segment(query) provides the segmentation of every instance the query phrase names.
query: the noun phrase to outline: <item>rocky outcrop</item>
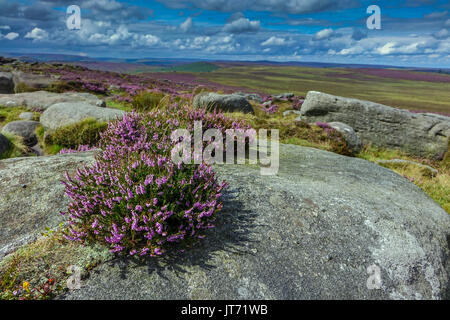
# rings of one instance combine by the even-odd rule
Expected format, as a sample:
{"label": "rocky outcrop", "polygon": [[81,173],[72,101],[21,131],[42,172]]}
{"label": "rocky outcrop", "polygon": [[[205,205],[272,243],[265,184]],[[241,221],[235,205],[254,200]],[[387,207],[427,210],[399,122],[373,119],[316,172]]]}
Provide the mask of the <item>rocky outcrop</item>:
{"label": "rocky outcrop", "polygon": [[359,138],[353,128],[343,123],[339,122],[332,122],[327,124],[334,129],[340,133],[341,133],[345,140],[349,149],[354,153],[352,154],[357,154],[361,151],[363,146]]}
{"label": "rocky outcrop", "polygon": [[441,116],[433,116],[411,113],[407,111],[393,108],[372,102],[335,96],[310,90],[301,109],[302,114],[301,119],[310,122],[342,122],[352,127],[363,142],[383,147],[400,149],[415,156],[436,158],[441,160],[448,148],[448,140],[450,136],[450,118]]}
{"label": "rocky outcrop", "polygon": [[207,110],[211,111],[215,109],[225,112],[233,112],[254,113],[253,109],[250,103],[243,96],[235,94],[219,94],[211,92],[204,92],[195,96],[193,102],[193,106],[197,108],[207,108]]}
{"label": "rocky outcrop", "polygon": [[0,159],[4,153],[9,150],[11,145],[9,141],[5,136],[0,133]]}
{"label": "rocky outcrop", "polygon": [[[164,259],[149,259],[144,264],[132,259],[119,259],[96,268],[88,280],[82,282],[82,289],[72,291],[59,298],[72,299],[335,299],[442,299],[449,295],[449,250],[450,216],[420,189],[401,176],[387,169],[361,159],[346,157],[320,150],[288,145],[280,145],[280,163],[278,176],[262,176],[258,168],[240,165],[215,166],[219,179],[226,179],[231,186],[224,194],[224,208],[218,217],[217,226],[202,243],[182,254],[177,253]],[[379,270],[379,282],[375,273]]]}
{"label": "rocky outcrop", "polygon": [[59,212],[65,210],[69,200],[64,194],[64,186],[60,183],[66,170],[70,172],[83,165],[93,163],[95,151],[90,152],[44,157],[15,158],[0,161],[0,259],[7,253],[19,246],[34,240],[47,227],[52,228],[57,226],[62,220]]}
{"label": "rocky outcrop", "polygon": [[54,104],[65,102],[84,102],[97,107],[105,107],[106,105],[104,101],[96,97],[95,95],[87,93],[69,92],[59,94],[45,91],[37,91],[35,92],[30,92],[15,94],[0,94],[0,106],[7,107],[15,107],[22,106],[38,110],[45,110]]}
{"label": "rocky outcrop", "polygon": [[61,103],[53,105],[46,110],[42,115],[40,119],[41,124],[46,128],[52,130],[65,126],[76,123],[88,118],[93,118],[99,121],[108,121],[123,117],[125,112],[121,110],[96,107],[86,103],[80,102],[69,102],[67,103]]}
{"label": "rocky outcrop", "polygon": [[38,125],[39,127],[39,122],[35,121],[13,121],[6,124],[3,128],[1,132],[4,134],[13,134],[23,138],[23,141],[25,145],[30,147],[35,145],[38,142],[36,134],[36,129]]}
{"label": "rocky outcrop", "polygon": [[9,94],[14,93],[14,86],[13,75],[10,73],[4,72],[0,72],[0,94]]}

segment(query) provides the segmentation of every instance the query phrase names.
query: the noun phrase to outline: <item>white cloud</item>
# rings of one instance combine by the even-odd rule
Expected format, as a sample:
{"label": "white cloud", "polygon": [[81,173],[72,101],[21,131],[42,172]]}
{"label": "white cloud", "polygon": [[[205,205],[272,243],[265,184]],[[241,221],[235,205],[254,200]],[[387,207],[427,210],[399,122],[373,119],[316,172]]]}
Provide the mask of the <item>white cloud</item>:
{"label": "white cloud", "polygon": [[333,29],[329,28],[328,29],[324,29],[316,33],[313,38],[315,40],[322,40],[327,39],[334,35],[334,33]]}
{"label": "white cloud", "polygon": [[11,29],[10,26],[4,25],[6,26],[0,26],[0,30],[10,30]]}
{"label": "white cloud", "polygon": [[187,32],[192,28],[193,24],[192,18],[190,17],[188,18],[187,18],[184,22],[180,24],[180,28],[183,32]]}
{"label": "white cloud", "polygon": [[159,43],[160,42],[160,38],[156,36],[149,34],[141,36],[139,41],[141,44],[142,45],[149,46],[153,46]]}
{"label": "white cloud", "polygon": [[449,19],[445,22],[444,26],[446,27],[450,27],[450,19]]}
{"label": "white cloud", "polygon": [[377,49],[378,53],[380,53],[382,55],[387,55],[393,53],[395,51],[395,47],[396,43],[394,42],[390,42],[384,45],[384,46]]}
{"label": "white cloud", "polygon": [[260,44],[263,46],[283,46],[289,43],[286,40],[286,39],[279,37],[273,36],[271,37],[265,41]]}
{"label": "white cloud", "polygon": [[437,39],[445,39],[449,37],[450,36],[450,32],[446,29],[443,29],[433,34],[433,36]]}
{"label": "white cloud", "polygon": [[32,31],[27,33],[25,36],[25,38],[29,39],[38,40],[44,40],[48,38],[48,32],[42,29],[35,27]]}
{"label": "white cloud", "polygon": [[383,46],[377,49],[377,52],[382,55],[399,54],[411,54],[418,53],[420,45],[424,43],[418,42],[397,46],[399,45],[395,42],[390,42],[388,43],[387,43]]}
{"label": "white cloud", "polygon": [[19,38],[19,34],[14,32],[9,32],[11,33],[5,34],[7,35],[3,37],[9,40],[13,40],[17,38],[18,36]]}
{"label": "white cloud", "polygon": [[364,52],[364,49],[362,47],[358,46],[355,47],[347,48],[341,50],[338,54],[341,55],[353,55],[360,54]]}
{"label": "white cloud", "polygon": [[223,28],[224,33],[225,32],[232,33],[237,33],[252,32],[256,31],[260,29],[261,25],[260,21],[251,21],[247,18],[243,17],[226,24]]}

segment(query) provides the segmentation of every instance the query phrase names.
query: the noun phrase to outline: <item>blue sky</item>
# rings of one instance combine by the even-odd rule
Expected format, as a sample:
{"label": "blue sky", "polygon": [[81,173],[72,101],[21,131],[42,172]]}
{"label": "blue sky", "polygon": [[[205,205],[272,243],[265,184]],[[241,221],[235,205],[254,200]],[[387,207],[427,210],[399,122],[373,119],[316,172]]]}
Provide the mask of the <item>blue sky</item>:
{"label": "blue sky", "polygon": [[[450,67],[450,2],[446,0],[393,0],[389,1],[325,0],[157,0],[145,1],[93,0],[12,1],[0,0],[0,51],[27,53],[56,53],[121,58],[178,58],[240,60],[307,61],[354,63],[385,64],[407,66]],[[66,10],[69,5],[78,5],[81,9],[81,30],[69,30],[66,26]],[[369,5],[378,5],[381,10],[381,30],[369,30],[365,24],[369,15],[366,11]]]}

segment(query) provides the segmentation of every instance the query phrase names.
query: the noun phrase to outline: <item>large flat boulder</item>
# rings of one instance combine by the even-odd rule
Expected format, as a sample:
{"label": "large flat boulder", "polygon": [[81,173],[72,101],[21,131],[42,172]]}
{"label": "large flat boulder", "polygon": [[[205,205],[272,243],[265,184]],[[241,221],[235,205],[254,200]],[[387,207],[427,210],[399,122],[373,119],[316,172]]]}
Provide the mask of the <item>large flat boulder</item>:
{"label": "large flat boulder", "polygon": [[14,86],[13,75],[10,73],[4,72],[0,72],[0,94],[9,94],[14,93]]}
{"label": "large flat boulder", "polygon": [[65,189],[61,182],[64,177],[65,171],[73,172],[79,166],[93,164],[95,151],[88,152],[42,157],[14,158],[0,161],[0,259],[6,254],[12,250],[35,239],[47,227],[51,228],[55,227],[63,220],[59,212],[66,210],[69,200],[65,195]]}
{"label": "large flat boulder", "polygon": [[416,156],[442,159],[448,148],[448,140],[450,136],[450,118],[442,116],[433,116],[413,113],[372,102],[335,96],[319,92],[309,91],[301,110],[302,114],[301,119],[310,122],[342,122],[353,128],[363,143],[376,145],[383,147],[400,149],[408,153]]}
{"label": "large flat boulder", "polygon": [[13,134],[23,138],[24,144],[30,147],[36,145],[38,141],[36,134],[36,129],[39,125],[39,122],[35,121],[30,121],[21,120],[17,121],[13,121],[8,123],[3,127],[1,132],[4,134]]}
{"label": "large flat boulder", "polygon": [[[178,253],[166,258],[149,259],[144,264],[132,259],[118,259],[95,269],[88,280],[82,282],[82,288],[60,297],[66,299],[331,299],[442,299],[449,296],[449,253],[450,216],[420,189],[401,176],[387,169],[361,159],[351,158],[319,150],[282,144],[278,176],[262,176],[259,169],[251,166],[233,165],[214,166],[220,179],[225,179],[231,184],[224,196],[224,209],[219,215],[217,226],[201,244],[183,253]],[[373,281],[378,267],[380,271],[381,282]]]}
{"label": "large flat boulder", "polygon": [[105,102],[92,94],[86,93],[71,92],[61,93],[56,93],[44,91],[37,91],[33,92],[29,92],[14,94],[0,94],[0,107],[16,107],[23,106],[31,109],[42,110],[42,111],[47,109],[54,104],[65,102],[84,102],[95,106],[102,107],[106,106]]}
{"label": "large flat boulder", "polygon": [[207,108],[207,110],[211,111],[215,109],[225,112],[233,112],[254,113],[253,109],[251,105],[244,96],[237,94],[220,94],[212,92],[204,92],[195,96],[193,102],[193,106],[197,108]]}
{"label": "large flat boulder", "polygon": [[97,107],[83,102],[68,102],[66,103],[59,103],[51,106],[43,113],[40,119],[41,124],[46,128],[52,130],[65,126],[76,123],[88,118],[93,118],[99,121],[108,121],[123,117],[125,112],[121,110]]}

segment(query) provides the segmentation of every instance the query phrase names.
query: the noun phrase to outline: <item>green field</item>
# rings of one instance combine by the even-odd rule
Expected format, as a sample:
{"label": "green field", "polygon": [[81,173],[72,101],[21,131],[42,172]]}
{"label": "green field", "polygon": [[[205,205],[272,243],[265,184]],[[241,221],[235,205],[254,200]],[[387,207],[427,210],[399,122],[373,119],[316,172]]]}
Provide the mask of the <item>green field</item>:
{"label": "green field", "polygon": [[[237,67],[227,67],[206,73],[195,73],[196,77],[206,79],[224,85],[242,87],[261,92],[274,94],[284,92],[292,92],[296,94],[305,96],[308,91],[314,90],[336,95],[372,101],[403,109],[450,113],[450,82],[438,82],[398,79],[370,75],[359,72],[358,69],[338,68],[319,68],[272,66],[239,66]],[[450,77],[449,75],[438,75],[442,77]],[[424,75],[420,72],[415,74]],[[429,73],[435,77],[436,74]]]}

